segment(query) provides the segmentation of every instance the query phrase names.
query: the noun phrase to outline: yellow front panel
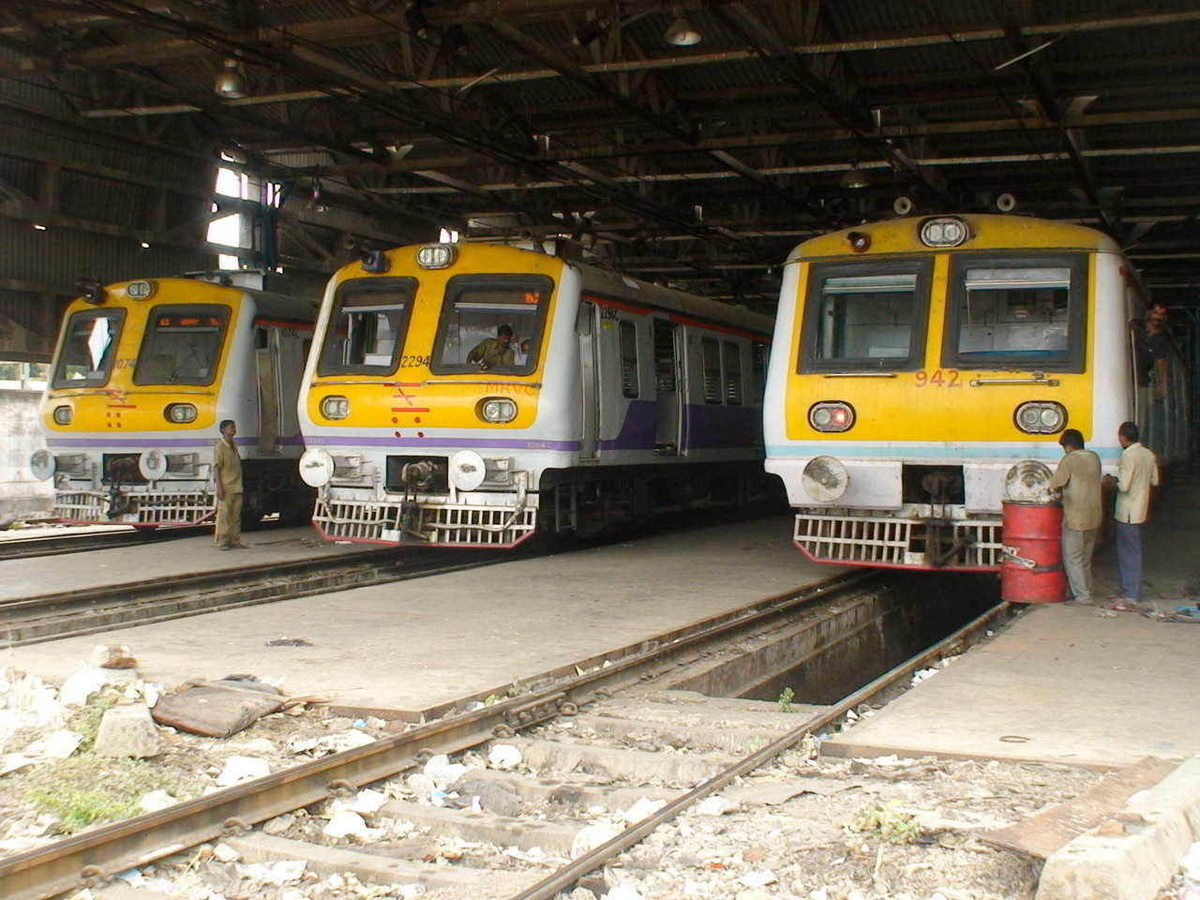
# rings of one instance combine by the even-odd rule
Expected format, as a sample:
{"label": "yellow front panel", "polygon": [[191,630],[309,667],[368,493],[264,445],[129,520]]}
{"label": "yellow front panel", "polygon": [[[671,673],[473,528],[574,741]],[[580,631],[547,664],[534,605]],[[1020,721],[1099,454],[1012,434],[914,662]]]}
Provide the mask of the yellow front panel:
{"label": "yellow front panel", "polygon": [[[540,383],[543,379],[550,334],[564,267],[562,259],[491,244],[461,244],[456,263],[448,269],[428,270],[416,266],[417,247],[404,247],[387,253],[392,265],[386,275],[371,276],[357,264],[346,267],[335,276],[335,285],[350,279],[378,277],[412,277],[419,281],[400,359],[392,377],[350,374],[315,377],[308,393],[307,412],[316,425],[353,428],[390,427],[403,437],[420,436],[424,428],[457,429],[465,428],[516,429],[531,427],[536,418]],[[530,375],[514,375],[493,373],[437,374],[429,368],[448,281],[459,274],[543,274],[553,281],[536,368]],[[512,422],[501,424],[484,423],[476,412],[477,403],[484,397],[507,397],[517,402],[518,414]],[[329,420],[321,412],[321,401],[330,395],[347,397],[351,410],[347,419]]]}
{"label": "yellow front panel", "polygon": [[[51,433],[69,434],[82,432],[119,434],[124,432],[169,431],[187,432],[216,425],[216,395],[229,360],[229,338],[238,317],[243,296],[241,289],[183,279],[158,279],[155,294],[147,300],[129,299],[124,292],[125,283],[110,286],[104,308],[119,308],[126,311],[108,382],[102,386],[50,388],[42,409],[43,426]],[[211,385],[138,385],[134,383],[135,366],[152,310],[164,304],[217,304],[229,307],[229,320],[216,374]],[[163,412],[172,402],[186,402],[195,405],[198,413],[195,421],[184,425],[169,423]],[[53,409],[65,405],[73,409],[73,421],[69,426],[58,425],[53,418]],[[79,299],[69,305],[64,317],[66,323],[74,313],[97,308]],[[62,352],[61,337],[55,367]]]}
{"label": "yellow front panel", "polygon": [[[786,418],[787,439],[799,442],[891,442],[895,441],[978,442],[1038,441],[1057,442],[1059,434],[1031,435],[1017,429],[1012,415],[1019,404],[1031,400],[1057,401],[1068,409],[1068,427],[1080,428],[1086,441],[1091,437],[1093,398],[1090,368],[1094,330],[1095,256],[1089,259],[1087,362],[1084,374],[1047,372],[1058,386],[1033,384],[972,386],[972,380],[1029,379],[1029,369],[942,369],[941,364],[950,256],[944,252],[935,256],[924,359],[921,370],[888,373],[890,377],[838,377],[825,374],[797,374],[805,304],[798,302],[790,354]],[[808,424],[808,407],[819,401],[841,401],[851,404],[857,415],[856,425],[846,433],[819,433]],[[798,297],[806,298],[811,267],[806,261],[802,265]]]}

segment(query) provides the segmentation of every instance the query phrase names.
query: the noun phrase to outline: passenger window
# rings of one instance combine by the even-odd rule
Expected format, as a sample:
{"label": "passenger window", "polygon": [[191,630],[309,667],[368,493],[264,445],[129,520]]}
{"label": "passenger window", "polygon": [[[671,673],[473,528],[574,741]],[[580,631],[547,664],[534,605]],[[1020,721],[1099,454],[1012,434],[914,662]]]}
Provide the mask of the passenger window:
{"label": "passenger window", "polygon": [[536,369],[541,347],[544,323],[553,287],[552,279],[538,275],[490,274],[486,275],[454,276],[447,285],[431,367],[434,373],[443,374],[494,371],[509,374],[530,374]]}
{"label": "passenger window", "polygon": [[720,346],[717,340],[709,338],[705,338],[701,340],[702,348],[703,388],[705,403],[711,405],[720,405],[722,401],[721,366]]}
{"label": "passenger window", "polygon": [[743,392],[740,349],[736,343],[726,340],[722,345],[725,382],[725,405],[741,406],[743,401]]}
{"label": "passenger window", "polygon": [[917,368],[922,361],[931,259],[902,263],[891,262],[813,265],[810,275],[810,287],[805,311],[801,371],[895,370]]}
{"label": "passenger window", "polygon": [[654,354],[655,364],[655,384],[657,392],[675,392],[677,388],[675,334],[675,326],[669,322],[655,318],[653,322]]}
{"label": "passenger window", "polygon": [[636,327],[633,322],[621,321],[619,325],[622,395],[627,398],[637,398],[639,394],[638,360],[636,336]]}
{"label": "passenger window", "polygon": [[957,259],[952,269],[952,304],[945,353],[947,364],[976,368],[1009,367],[1014,365],[1062,367],[1082,359],[1082,336],[1086,291],[1082,282],[1085,277],[1082,256],[1076,260],[1061,257],[1038,259]]}
{"label": "passenger window", "polygon": [[139,385],[156,384],[185,384],[210,385],[215,379],[230,311],[225,305],[171,305],[155,307],[150,314],[148,328],[141,347],[134,374],[134,383]]}
{"label": "passenger window", "polygon": [[403,348],[417,282],[411,278],[350,279],[339,286],[324,336],[317,375],[352,374],[392,374],[396,371],[398,357]]}

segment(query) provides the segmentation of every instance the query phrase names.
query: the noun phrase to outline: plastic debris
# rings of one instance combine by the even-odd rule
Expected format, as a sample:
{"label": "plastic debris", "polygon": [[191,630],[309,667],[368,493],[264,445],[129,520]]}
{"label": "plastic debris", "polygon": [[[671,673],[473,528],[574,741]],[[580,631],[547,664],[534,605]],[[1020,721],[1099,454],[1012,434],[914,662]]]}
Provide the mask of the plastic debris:
{"label": "plastic debris", "polygon": [[1192,844],[1182,858],[1180,863],[1185,876],[1190,880],[1200,882],[1200,841]]}
{"label": "plastic debris", "polygon": [[31,743],[25,748],[24,753],[29,755],[60,759],[64,759],[72,756],[84,738],[79,733],[65,729],[55,731],[42,738]]}
{"label": "plastic debris", "polygon": [[297,754],[305,753],[317,757],[360,747],[375,742],[375,738],[364,732],[352,729],[348,731],[316,738],[300,738],[289,740],[287,746],[290,751]]}
{"label": "plastic debris", "polygon": [[609,822],[598,822],[586,826],[578,831],[573,841],[571,853],[572,858],[577,858],[614,838],[621,833],[621,828]]}
{"label": "plastic debris", "polygon": [[623,879],[614,887],[605,894],[603,900],[643,900],[642,896],[633,881],[627,879]]}
{"label": "plastic debris", "polygon": [[251,878],[264,884],[281,885],[301,880],[307,867],[306,860],[284,860],[273,863],[253,863],[240,866],[241,873],[246,877]]}
{"label": "plastic debris", "polygon": [[270,774],[270,767],[266,760],[254,757],[232,756],[227,759],[223,769],[216,779],[216,784],[221,787],[228,786],[249,780],[264,777]]}
{"label": "plastic debris", "polygon": [[450,763],[448,755],[439,754],[430,758],[426,763],[422,773],[431,780],[437,789],[443,789],[451,785],[472,768],[461,764]]}
{"label": "plastic debris", "polygon": [[523,755],[517,747],[510,744],[492,744],[488,751],[488,763],[490,767],[503,770],[512,768],[520,764],[523,760]]}
{"label": "plastic debris", "polygon": [[717,817],[724,815],[737,809],[739,805],[720,795],[703,798],[696,806],[695,810],[698,815]]}
{"label": "plastic debris", "polygon": [[741,875],[738,880],[743,886],[752,888],[761,887],[777,882],[777,876],[772,872],[768,870],[754,870]]}
{"label": "plastic debris", "polygon": [[631,824],[638,822],[656,813],[666,805],[666,800],[654,800],[643,797],[637,801],[621,815],[624,822]]}
{"label": "plastic debris", "polygon": [[356,812],[346,809],[336,811],[322,830],[323,835],[335,838],[357,837],[363,840],[369,836],[368,826],[362,816]]}
{"label": "plastic debris", "polygon": [[352,811],[364,815],[371,815],[379,811],[388,801],[387,796],[381,792],[370,789],[364,789],[359,791],[354,800],[347,808]]}

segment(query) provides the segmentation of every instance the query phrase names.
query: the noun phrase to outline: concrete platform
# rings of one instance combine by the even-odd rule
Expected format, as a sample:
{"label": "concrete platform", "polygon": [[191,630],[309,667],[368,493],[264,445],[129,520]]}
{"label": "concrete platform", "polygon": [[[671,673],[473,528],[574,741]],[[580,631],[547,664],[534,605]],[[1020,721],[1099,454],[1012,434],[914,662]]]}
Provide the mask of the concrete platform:
{"label": "concrete platform", "polygon": [[[1196,666],[1200,656],[1200,623],[1164,621],[1139,614],[1071,604],[1034,605],[993,640],[978,647],[829,744],[831,752],[870,755],[874,752],[919,755],[923,753],[1038,760],[1081,765],[1120,766],[1147,756],[1182,759],[1200,753],[1200,705],[1196,701]],[[1144,533],[1143,603],[1159,613],[1169,613],[1185,603],[1196,604],[1200,573],[1200,484],[1193,480],[1170,483],[1157,499]],[[1097,604],[1105,604],[1117,585],[1114,547],[1098,549],[1095,564]]]}
{"label": "concrete platform", "polygon": [[[145,678],[172,687],[190,678],[212,679],[237,672],[282,679],[287,693],[325,695],[339,705],[419,711],[540,674],[781,592],[840,574],[844,569],[807,563],[790,542],[790,518],[775,517],[534,559],[505,562],[475,570],[276,603],[14,649],[4,654],[4,663],[55,680],[71,675],[99,642],[130,645]],[[5,569],[18,572],[28,594],[95,583],[88,579],[172,574],[185,571],[346,550],[337,546],[306,547],[276,531],[245,535],[253,550],[244,553],[215,551],[207,537],[149,546],[55,558],[49,572],[38,575],[28,560],[0,569],[5,596],[23,593]],[[281,637],[301,638],[313,646],[266,646]]]}

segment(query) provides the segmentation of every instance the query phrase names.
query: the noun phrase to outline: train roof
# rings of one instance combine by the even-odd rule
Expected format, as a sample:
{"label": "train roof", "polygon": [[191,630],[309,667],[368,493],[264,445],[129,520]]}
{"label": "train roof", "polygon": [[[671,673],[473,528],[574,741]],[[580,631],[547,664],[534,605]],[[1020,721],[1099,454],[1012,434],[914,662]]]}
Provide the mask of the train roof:
{"label": "train roof", "polygon": [[[1095,229],[1071,223],[1017,215],[977,214],[960,214],[953,217],[966,221],[971,235],[963,244],[953,249],[960,251],[982,251],[1004,249],[1080,250],[1120,253],[1120,248],[1112,238]],[[867,258],[885,254],[949,252],[928,247],[921,243],[919,235],[920,224],[933,216],[899,218],[861,225],[822,235],[799,244],[788,256],[788,262],[804,259],[853,256]],[[866,233],[870,238],[870,246],[865,252],[853,253],[850,244],[850,233]]]}
{"label": "train roof", "polygon": [[[254,300],[258,314],[273,318],[314,322],[320,305],[320,297],[305,296],[274,290],[257,289],[254,284],[267,284],[264,279],[229,278],[221,277],[240,273],[214,273],[188,273],[183,276],[126,280],[104,286],[107,291],[124,291],[129,285],[139,281],[152,282],[161,285],[168,283],[194,285],[199,283],[223,290],[241,291]],[[256,275],[261,273],[243,273],[249,275]]]}

